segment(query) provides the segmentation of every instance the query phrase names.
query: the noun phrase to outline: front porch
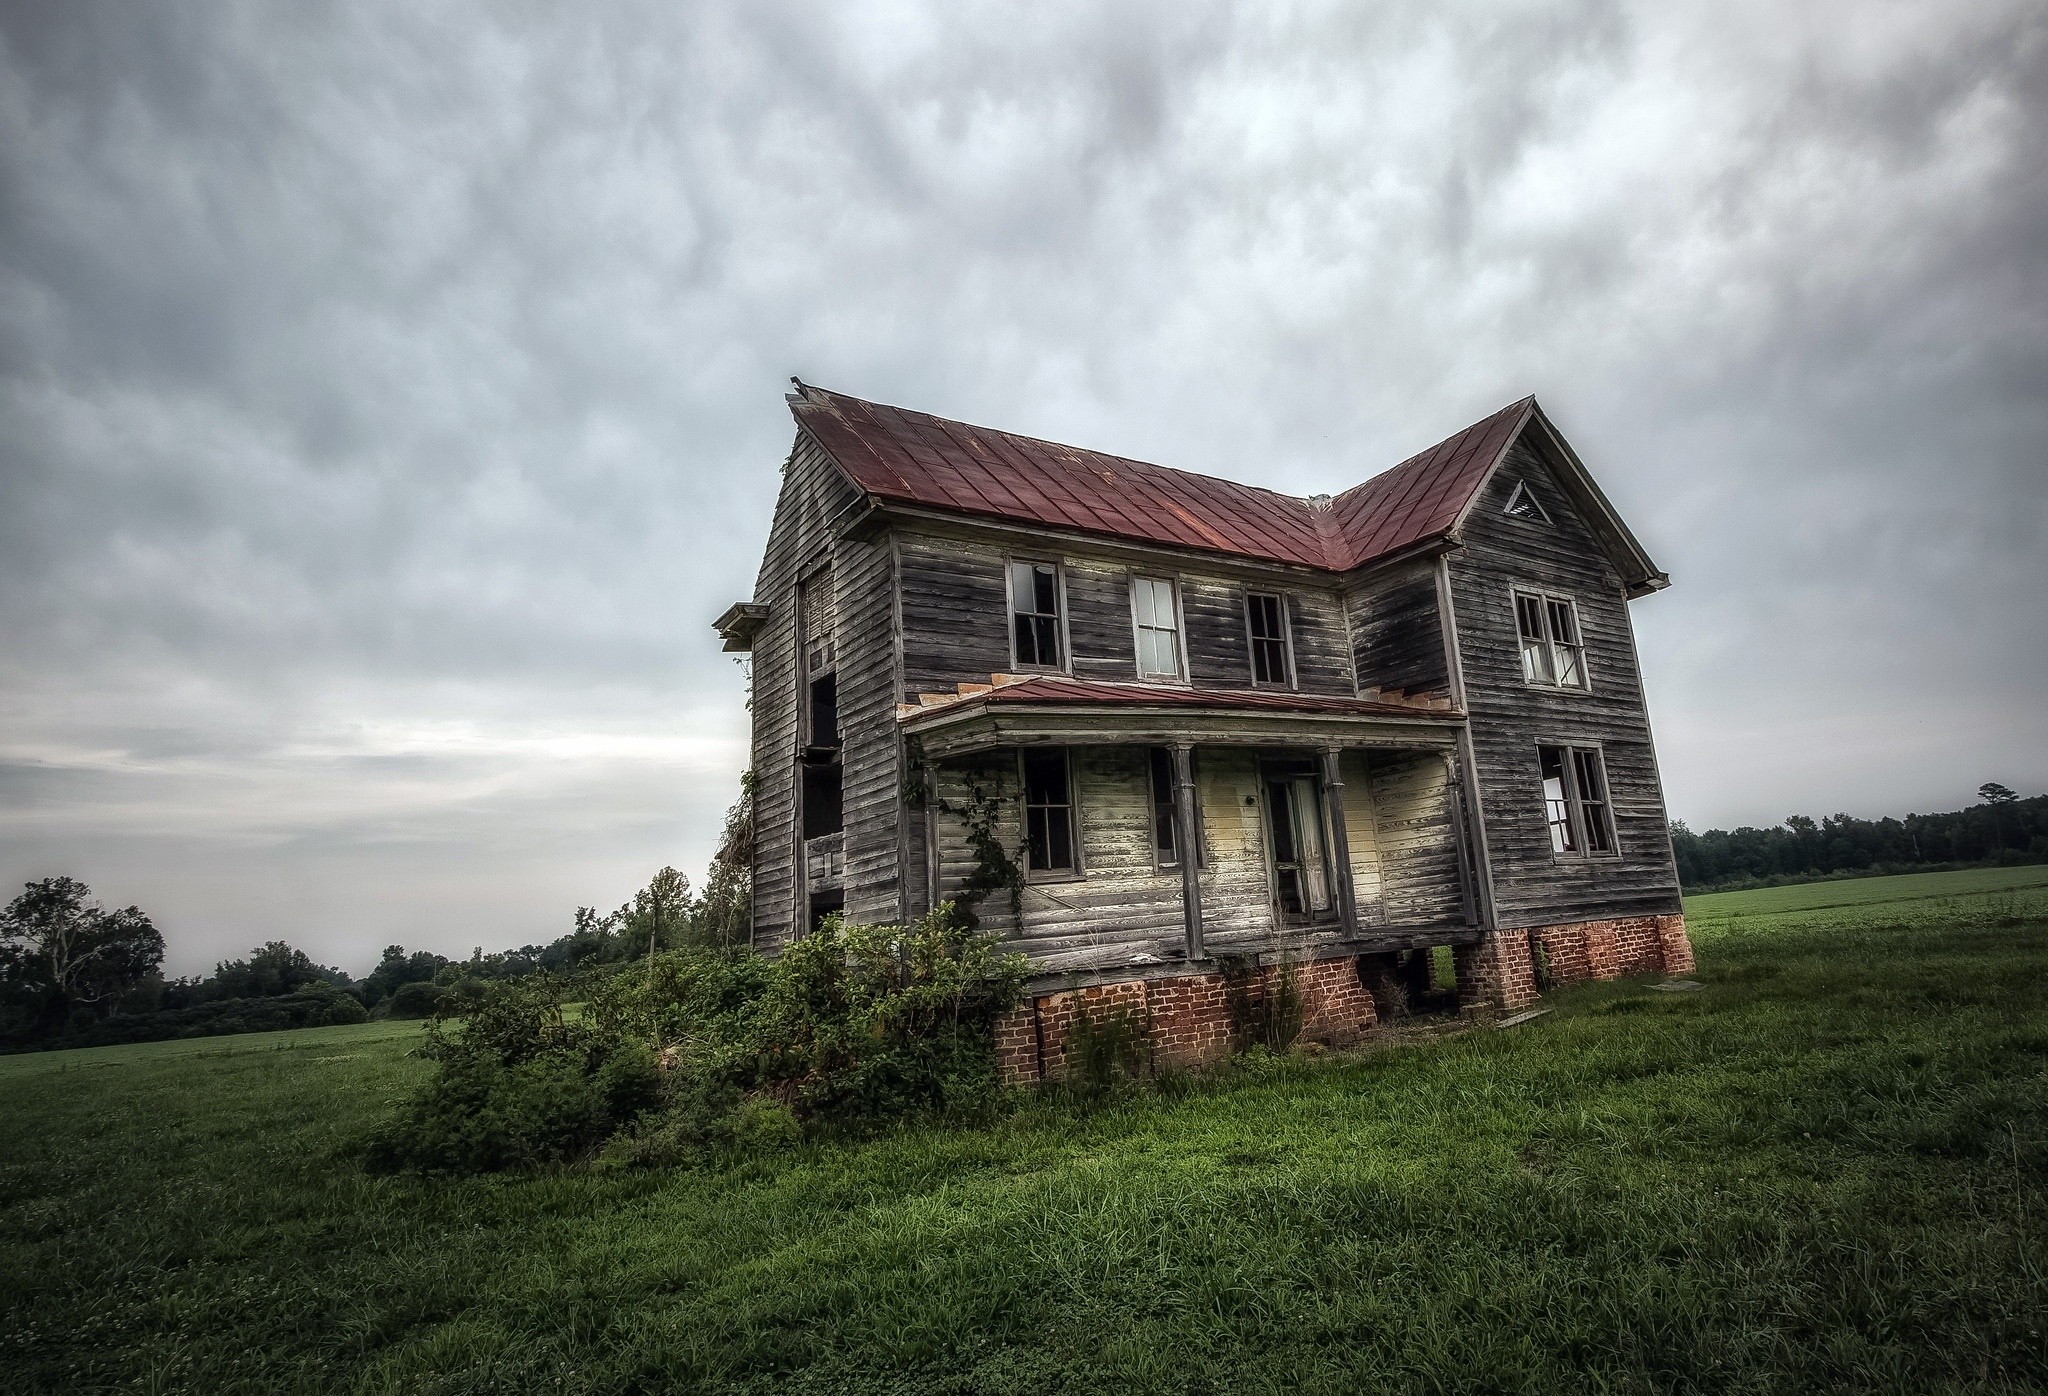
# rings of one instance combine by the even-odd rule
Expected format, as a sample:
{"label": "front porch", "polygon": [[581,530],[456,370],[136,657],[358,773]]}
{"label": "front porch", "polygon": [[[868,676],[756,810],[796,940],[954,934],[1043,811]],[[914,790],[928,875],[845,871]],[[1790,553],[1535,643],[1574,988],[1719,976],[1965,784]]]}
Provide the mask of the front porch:
{"label": "front porch", "polygon": [[1023,883],[987,894],[976,908],[983,925],[1031,957],[1035,990],[1209,973],[1226,957],[1242,963],[1307,962],[1478,941],[1479,926],[1456,769],[1458,718],[1440,711],[1361,700],[1274,701],[1294,695],[1247,694],[1243,704],[1199,706],[1152,689],[1117,695],[1120,701],[1002,700],[998,689],[976,702],[905,713],[904,726],[921,795],[926,900],[957,899],[986,878],[990,842],[1016,860]]}

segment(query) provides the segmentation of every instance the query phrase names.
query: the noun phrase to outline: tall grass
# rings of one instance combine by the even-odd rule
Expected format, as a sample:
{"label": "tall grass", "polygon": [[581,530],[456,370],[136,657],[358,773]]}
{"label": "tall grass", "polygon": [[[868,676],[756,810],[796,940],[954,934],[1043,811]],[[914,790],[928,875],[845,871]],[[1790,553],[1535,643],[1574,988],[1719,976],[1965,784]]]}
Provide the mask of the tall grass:
{"label": "tall grass", "polygon": [[385,1024],[232,1040],[204,1053],[177,1044],[38,1056],[0,1069],[0,1382],[16,1390],[973,1392],[2032,1389],[2047,1383],[2048,919],[2023,893],[2012,916],[1979,914],[1968,899],[1695,919],[1702,991],[1663,995],[1629,983],[1561,992],[1537,1023],[1311,1062],[1278,1057],[1175,1093],[1112,1092],[1097,1106],[1033,1097],[986,1129],[914,1129],[858,1146],[813,1146],[725,1171],[548,1174],[448,1182],[363,1175],[354,1141],[422,1069]]}

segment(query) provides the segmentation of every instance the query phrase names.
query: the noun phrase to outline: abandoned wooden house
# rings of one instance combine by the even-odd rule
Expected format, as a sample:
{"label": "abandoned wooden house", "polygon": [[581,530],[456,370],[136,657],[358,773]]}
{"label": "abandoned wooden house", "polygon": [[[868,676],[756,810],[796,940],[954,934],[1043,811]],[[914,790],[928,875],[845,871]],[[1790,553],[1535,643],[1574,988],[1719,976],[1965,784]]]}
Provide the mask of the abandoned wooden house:
{"label": "abandoned wooden house", "polygon": [[1074,1013],[1124,1005],[1141,1011],[1162,1059],[1199,1058],[1228,1046],[1232,1008],[1282,974],[1298,991],[1308,1034],[1342,1041],[1390,1010],[1447,992],[1434,948],[1452,947],[1457,1002],[1512,1010],[1534,1000],[1540,984],[1692,966],[1627,603],[1668,583],[1533,397],[1513,404],[1337,496],[1306,499],[871,403],[799,383],[788,399],[798,427],[754,594],[715,622],[728,650],[752,652],[756,943],[771,951],[834,912],[865,923],[912,919],[941,899],[971,899],[982,924],[1030,957],[1031,995],[999,1034],[1005,1072],[1025,1080],[1056,1073]]}

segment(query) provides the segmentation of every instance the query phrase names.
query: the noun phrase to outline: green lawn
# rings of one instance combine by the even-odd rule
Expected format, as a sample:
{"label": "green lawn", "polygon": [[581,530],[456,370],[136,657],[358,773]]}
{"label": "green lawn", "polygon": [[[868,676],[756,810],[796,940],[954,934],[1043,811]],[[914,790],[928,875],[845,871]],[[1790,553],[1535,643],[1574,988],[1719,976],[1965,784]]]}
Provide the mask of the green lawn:
{"label": "green lawn", "polygon": [[2048,864],[1823,881],[1766,889],[1700,894],[1684,899],[1688,917],[1719,917],[1847,907],[2048,887]]}
{"label": "green lawn", "polygon": [[733,1170],[437,1181],[365,1177],[350,1154],[362,1132],[424,1069],[404,1055],[417,1025],[373,1025],[17,1057],[0,1062],[0,1381],[22,1391],[855,1391],[970,1392],[2040,1389],[2048,1376],[2048,887],[1908,892],[1913,899],[1772,913],[1764,904],[1697,910],[1700,992],[1605,984],[1557,994],[1546,1018],[1337,1060],[1268,1062],[1173,1094],[1135,1096],[1098,1110],[1034,1101],[988,1129],[917,1129],[861,1146],[818,1147]]}

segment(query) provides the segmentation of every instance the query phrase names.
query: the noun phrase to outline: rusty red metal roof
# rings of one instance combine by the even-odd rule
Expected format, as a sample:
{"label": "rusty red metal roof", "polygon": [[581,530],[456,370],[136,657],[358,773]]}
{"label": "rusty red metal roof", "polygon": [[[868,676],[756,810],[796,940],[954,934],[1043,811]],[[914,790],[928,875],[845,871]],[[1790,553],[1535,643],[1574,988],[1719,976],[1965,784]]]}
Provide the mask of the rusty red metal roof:
{"label": "rusty red metal roof", "polygon": [[1479,484],[1535,407],[1533,398],[1523,399],[1333,499],[1312,500],[1130,459],[970,425],[806,386],[790,399],[795,417],[862,490],[881,499],[953,512],[1336,571],[1348,570],[1449,532]]}
{"label": "rusty red metal roof", "polygon": [[902,720],[912,726],[925,717],[983,705],[1049,704],[1148,706],[1418,719],[1457,722],[1461,715],[1447,707],[1267,690],[1202,689],[1082,680],[1045,675],[1007,684],[906,713]]}

